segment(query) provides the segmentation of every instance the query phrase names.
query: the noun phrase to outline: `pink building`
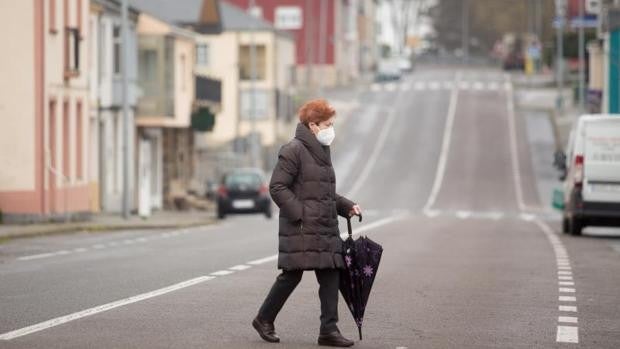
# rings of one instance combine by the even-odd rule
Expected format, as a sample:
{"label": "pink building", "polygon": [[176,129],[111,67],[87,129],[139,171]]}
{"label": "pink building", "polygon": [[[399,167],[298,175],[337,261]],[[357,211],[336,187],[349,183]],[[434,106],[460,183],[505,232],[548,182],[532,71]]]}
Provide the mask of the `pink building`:
{"label": "pink building", "polygon": [[2,28],[0,35],[2,78],[0,82],[0,157],[0,210],[4,222],[29,222],[85,214],[96,210],[98,206],[96,197],[97,187],[96,174],[89,172],[87,157],[90,148],[97,144],[89,144],[90,129],[96,125],[96,120],[89,119],[88,53],[89,47],[88,34],[89,0],[24,0],[0,2],[0,21]]}

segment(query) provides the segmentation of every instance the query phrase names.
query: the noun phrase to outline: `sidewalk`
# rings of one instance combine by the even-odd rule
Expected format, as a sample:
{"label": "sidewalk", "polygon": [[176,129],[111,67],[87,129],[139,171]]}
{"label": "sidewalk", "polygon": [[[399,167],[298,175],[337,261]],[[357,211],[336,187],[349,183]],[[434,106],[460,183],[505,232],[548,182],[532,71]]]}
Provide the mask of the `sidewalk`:
{"label": "sidewalk", "polygon": [[139,229],[171,229],[213,224],[217,222],[212,211],[159,211],[147,218],[143,218],[136,216],[131,216],[128,220],[123,219],[121,215],[101,214],[94,215],[90,220],[82,222],[72,222],[50,223],[19,225],[0,225],[0,242],[12,239],[32,237],[56,234],[63,234],[86,231],[109,231]]}

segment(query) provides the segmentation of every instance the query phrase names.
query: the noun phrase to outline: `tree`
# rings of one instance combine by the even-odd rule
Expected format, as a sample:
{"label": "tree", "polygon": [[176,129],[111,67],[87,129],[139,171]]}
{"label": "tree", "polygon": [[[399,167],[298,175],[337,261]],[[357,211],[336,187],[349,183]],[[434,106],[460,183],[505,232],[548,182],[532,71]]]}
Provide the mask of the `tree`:
{"label": "tree", "polygon": [[402,53],[407,44],[408,35],[411,27],[416,25],[420,13],[430,4],[430,0],[384,0],[389,5],[390,11],[391,23],[395,33],[397,41],[397,49],[399,53]]}

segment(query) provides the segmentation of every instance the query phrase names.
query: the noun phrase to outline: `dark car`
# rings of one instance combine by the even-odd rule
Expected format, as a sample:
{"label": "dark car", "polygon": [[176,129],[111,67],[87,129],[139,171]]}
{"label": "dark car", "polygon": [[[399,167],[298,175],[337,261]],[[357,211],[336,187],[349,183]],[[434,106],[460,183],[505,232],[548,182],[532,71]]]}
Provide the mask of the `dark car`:
{"label": "dark car", "polygon": [[238,169],[229,173],[224,176],[216,194],[217,206],[217,214],[218,218],[223,219],[227,214],[236,213],[263,213],[268,218],[272,218],[272,206],[267,183],[266,182],[264,173],[259,169],[250,168],[248,169]]}

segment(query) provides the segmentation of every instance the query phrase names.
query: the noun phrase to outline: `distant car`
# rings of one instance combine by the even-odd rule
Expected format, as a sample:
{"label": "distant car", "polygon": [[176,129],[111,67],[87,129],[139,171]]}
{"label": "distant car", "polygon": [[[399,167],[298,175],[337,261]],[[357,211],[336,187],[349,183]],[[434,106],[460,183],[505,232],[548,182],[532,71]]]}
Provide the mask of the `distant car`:
{"label": "distant car", "polygon": [[268,218],[272,218],[272,206],[268,188],[264,174],[261,169],[251,168],[234,170],[224,176],[220,185],[217,190],[216,198],[217,206],[217,215],[219,219],[224,219],[228,214],[235,213],[262,213]]}
{"label": "distant car", "polygon": [[566,155],[564,187],[563,220],[562,231],[574,235],[580,235],[585,226],[620,226],[620,115],[584,115],[579,118],[571,133]]}
{"label": "distant car", "polygon": [[402,57],[398,59],[398,66],[402,73],[403,72],[408,73],[412,72],[414,68],[412,63],[410,59],[406,57]]}
{"label": "distant car", "polygon": [[389,61],[383,61],[379,63],[377,71],[375,77],[375,81],[379,82],[400,80],[402,73],[399,67],[398,62],[391,60]]}

